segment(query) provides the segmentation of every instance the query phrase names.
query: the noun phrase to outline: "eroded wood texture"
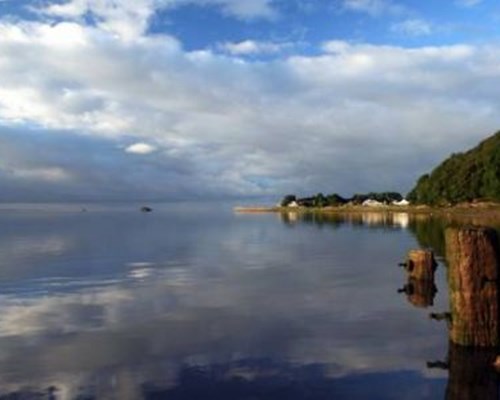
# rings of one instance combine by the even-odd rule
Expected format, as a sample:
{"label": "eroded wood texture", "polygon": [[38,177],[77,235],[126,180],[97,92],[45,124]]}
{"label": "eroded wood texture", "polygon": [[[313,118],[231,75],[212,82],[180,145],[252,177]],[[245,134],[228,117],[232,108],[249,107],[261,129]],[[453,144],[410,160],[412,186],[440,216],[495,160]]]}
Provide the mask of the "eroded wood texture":
{"label": "eroded wood texture", "polygon": [[409,278],[413,279],[420,280],[434,281],[434,273],[437,265],[434,256],[433,252],[429,250],[412,250],[408,253],[406,267],[408,272]]}
{"label": "eroded wood texture", "polygon": [[487,349],[469,348],[450,344],[449,353],[449,378],[446,393],[446,400],[499,400],[498,376],[492,365],[496,355],[495,349]]}
{"label": "eroded wood texture", "polygon": [[468,227],[470,228],[450,228],[446,230],[446,255],[448,262],[448,278],[451,314],[451,321],[450,338],[452,342],[464,346],[492,347],[499,345],[499,256],[497,235],[495,230],[487,228]]}

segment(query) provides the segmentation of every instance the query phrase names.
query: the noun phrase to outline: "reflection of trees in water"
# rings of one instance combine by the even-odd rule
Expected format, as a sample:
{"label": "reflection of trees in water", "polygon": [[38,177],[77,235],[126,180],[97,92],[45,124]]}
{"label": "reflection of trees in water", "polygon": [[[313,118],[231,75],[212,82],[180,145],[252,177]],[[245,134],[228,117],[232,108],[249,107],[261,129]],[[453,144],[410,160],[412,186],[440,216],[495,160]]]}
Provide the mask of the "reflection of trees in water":
{"label": "reflection of trees in water", "polygon": [[[474,226],[484,226],[482,219],[470,218],[463,216],[436,216],[423,214],[412,217],[408,226],[418,241],[421,247],[432,248],[437,256],[444,258],[445,256],[445,231],[448,227],[469,225]],[[497,221],[492,227],[500,233],[500,225]]]}
{"label": "reflection of trees in water", "polygon": [[[406,229],[413,233],[421,247],[433,249],[434,253],[440,258],[444,258],[445,254],[445,243],[444,232],[446,227],[460,223],[460,221],[456,221],[444,216],[436,216],[428,214],[412,214],[400,212],[371,212],[327,213],[292,211],[279,213],[282,222],[290,226],[297,224],[304,224],[315,225],[320,228],[329,227],[336,229],[345,225],[381,230]],[[463,223],[473,223],[476,221],[468,219],[463,221]]]}
{"label": "reflection of trees in water", "polygon": [[[359,227],[383,230],[407,228],[414,234],[418,242],[421,247],[433,249],[434,253],[441,258],[445,258],[445,243],[444,232],[446,228],[450,226],[469,225],[477,225],[481,223],[481,220],[459,216],[452,216],[424,214],[413,214],[401,212],[349,212],[341,213],[290,211],[279,213],[281,221],[290,226],[301,223],[304,224],[316,225],[320,228],[329,227],[336,229],[344,225],[350,225],[354,227]],[[498,222],[495,227],[500,233],[500,225]]]}
{"label": "reflection of trees in water", "polygon": [[405,228],[409,225],[410,216],[406,213],[384,212],[373,212],[339,213],[291,211],[286,211],[279,214],[281,221],[287,225],[292,226],[297,223],[315,225],[320,228],[325,227],[337,228],[343,225],[357,226],[366,228],[383,229]]}
{"label": "reflection of trees in water", "polygon": [[332,228],[336,228],[346,223],[345,217],[337,214],[328,214],[308,212],[307,213],[303,212],[290,211],[288,212],[282,212],[279,214],[281,221],[287,225],[292,226],[297,223],[316,225],[320,228],[327,226]]}
{"label": "reflection of trees in water", "polygon": [[432,248],[437,256],[444,257],[445,253],[445,237],[444,232],[448,223],[441,218],[424,215],[419,215],[411,219],[408,226],[410,230],[415,236],[421,247],[428,248]]}

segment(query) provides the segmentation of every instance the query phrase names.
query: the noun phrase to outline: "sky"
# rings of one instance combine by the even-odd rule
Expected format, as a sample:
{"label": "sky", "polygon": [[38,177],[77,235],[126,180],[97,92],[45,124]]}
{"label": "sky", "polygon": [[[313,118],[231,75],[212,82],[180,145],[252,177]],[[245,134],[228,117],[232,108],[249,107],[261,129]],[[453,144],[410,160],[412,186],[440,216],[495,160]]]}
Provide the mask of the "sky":
{"label": "sky", "polygon": [[396,190],[406,194],[418,179],[451,153],[465,150],[497,131],[500,125],[500,3],[495,0],[143,0],[0,0],[0,201],[203,200],[250,198],[279,198],[285,194],[340,193],[347,196],[357,192]]}

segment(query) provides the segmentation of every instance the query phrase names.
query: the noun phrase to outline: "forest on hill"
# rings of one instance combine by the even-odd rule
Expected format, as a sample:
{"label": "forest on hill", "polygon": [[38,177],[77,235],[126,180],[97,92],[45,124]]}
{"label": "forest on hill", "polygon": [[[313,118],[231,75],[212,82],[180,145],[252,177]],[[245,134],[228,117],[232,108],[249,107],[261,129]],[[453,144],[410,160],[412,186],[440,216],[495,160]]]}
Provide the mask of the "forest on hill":
{"label": "forest on hill", "polygon": [[497,132],[474,148],[464,153],[453,154],[433,170],[430,174],[426,174],[420,177],[416,185],[406,197],[413,204],[444,205],[479,200],[500,202],[500,132]]}

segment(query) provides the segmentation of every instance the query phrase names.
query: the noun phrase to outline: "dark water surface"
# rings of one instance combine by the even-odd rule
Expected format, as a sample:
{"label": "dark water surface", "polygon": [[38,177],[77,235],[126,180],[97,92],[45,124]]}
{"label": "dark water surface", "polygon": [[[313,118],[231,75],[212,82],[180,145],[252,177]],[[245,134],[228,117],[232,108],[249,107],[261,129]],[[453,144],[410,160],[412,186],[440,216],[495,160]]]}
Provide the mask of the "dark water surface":
{"label": "dark water surface", "polygon": [[428,313],[448,310],[444,265],[440,261],[436,281],[438,292],[431,307],[422,307],[428,300],[397,293],[406,283],[405,272],[397,267],[409,249],[434,245],[439,249],[440,231],[435,221],[416,221],[403,214],[392,216],[368,214],[342,219],[269,214],[240,216],[227,209],[156,206],[153,214],[140,213],[137,207],[87,206],[86,213],[72,205],[61,207],[0,207],[0,398],[8,399],[445,399],[449,372],[427,366],[428,361],[447,360],[449,350],[445,324],[429,320]]}

